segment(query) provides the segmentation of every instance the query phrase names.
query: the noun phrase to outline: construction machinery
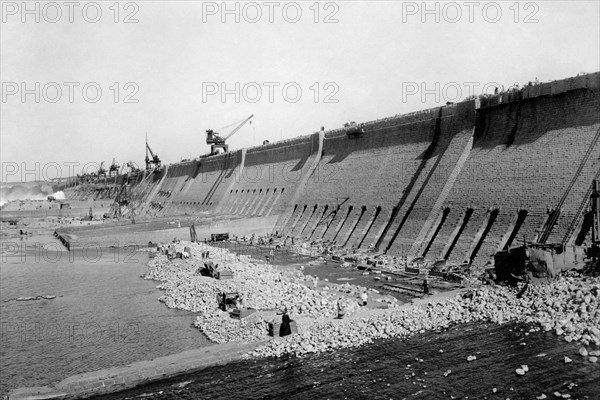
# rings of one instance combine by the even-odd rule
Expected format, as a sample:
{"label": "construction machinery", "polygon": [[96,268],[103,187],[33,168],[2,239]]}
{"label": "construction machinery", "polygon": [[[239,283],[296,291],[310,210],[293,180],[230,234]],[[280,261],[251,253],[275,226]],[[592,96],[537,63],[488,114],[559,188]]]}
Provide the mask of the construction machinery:
{"label": "construction machinery", "polygon": [[[536,242],[540,244],[545,244],[549,238],[555,225],[557,222],[561,214],[561,209],[588,161],[591,156],[596,145],[600,140],[600,129],[598,129],[592,142],[580,163],[576,171],[569,184],[555,208],[550,212],[547,220],[537,238]],[[597,181],[600,177],[600,169],[594,177],[590,186],[578,210],[565,236],[562,241],[563,244],[567,242],[569,237],[573,232],[576,227],[585,207],[590,199]]]}
{"label": "construction machinery", "polygon": [[135,173],[139,172],[139,170],[136,165],[135,162],[131,161],[130,161],[126,163],[126,167],[127,166],[129,170],[128,173]]}
{"label": "construction machinery", "polygon": [[104,167],[105,160],[100,163],[100,165],[97,172],[97,176],[98,178],[102,176],[106,177],[106,169]]}
{"label": "construction machinery", "polygon": [[[133,206],[130,201],[130,192],[129,181],[130,175],[136,171],[134,162],[130,161],[122,165],[120,171],[117,171],[117,175],[120,175],[124,178],[121,180],[115,179],[113,188],[113,192],[115,195],[115,199],[108,214],[105,214],[105,217],[116,218],[127,216],[134,218],[134,211]],[[127,167],[127,171],[123,174],[125,167]]]}
{"label": "construction machinery", "polygon": [[[497,281],[518,282],[518,277],[523,276],[529,271],[535,277],[545,276],[552,277],[564,270],[575,269],[581,270],[590,267],[599,266],[600,252],[600,194],[598,190],[598,181],[594,178],[561,242],[555,243],[545,243],[556,220],[556,216],[550,214],[551,223],[546,223],[537,241],[530,243],[523,239],[523,245],[497,252],[494,257],[494,262]],[[585,240],[591,236],[591,242]],[[580,234],[574,234],[578,230]]]}
{"label": "construction machinery", "polygon": [[210,155],[218,154],[218,149],[222,149],[225,153],[229,151],[229,147],[226,141],[237,132],[248,122],[252,119],[254,115],[252,114],[247,118],[241,121],[236,122],[233,124],[220,129],[225,129],[229,128],[234,125],[236,125],[232,131],[226,136],[222,137],[220,133],[213,131],[212,129],[206,130],[207,137],[206,139],[206,143],[211,145],[211,151]]}
{"label": "construction machinery", "polygon": [[189,228],[190,230],[190,241],[193,243],[197,242],[198,238],[195,227],[196,226],[192,224]]}
{"label": "construction machinery", "polygon": [[140,171],[136,166],[135,162],[131,161],[129,161],[122,167],[121,174],[123,174],[123,171],[124,167],[128,167],[124,170],[125,179],[128,183],[131,179],[136,177]]}
{"label": "construction machinery", "polygon": [[116,191],[116,195],[115,200],[111,206],[109,213],[104,215],[105,217],[116,218],[127,217],[134,218],[134,211],[133,206],[130,201],[130,194],[128,190],[128,183],[124,180],[120,187],[115,187]]}
{"label": "construction machinery", "polygon": [[348,136],[359,136],[364,134],[365,132],[363,128],[359,127],[359,125],[354,121],[350,121],[344,124],[344,130]]}
{"label": "construction machinery", "polygon": [[214,234],[215,233],[211,234],[211,240],[212,242],[221,241],[225,241],[229,240],[229,233],[218,233]]}
{"label": "construction machinery", "polygon": [[[146,170],[150,170],[156,168],[158,171],[161,167],[161,161],[157,154],[154,153],[148,144],[147,135],[146,133],[146,155],[145,160],[146,166]],[[151,158],[149,157],[149,153],[153,157]]]}
{"label": "construction machinery", "polygon": [[113,174],[114,171],[115,176],[119,174],[120,164],[115,161],[115,159],[114,157],[112,163],[109,168],[109,173],[108,175],[110,178]]}
{"label": "construction machinery", "polygon": [[222,280],[233,279],[234,275],[232,271],[223,267],[219,268],[219,264],[215,264],[211,261],[204,262],[204,267],[200,267],[196,270],[196,274],[209,277],[216,279]]}
{"label": "construction machinery", "polygon": [[229,311],[235,309],[240,297],[239,293],[235,292],[222,292],[217,295],[217,302],[220,309],[224,311]]}

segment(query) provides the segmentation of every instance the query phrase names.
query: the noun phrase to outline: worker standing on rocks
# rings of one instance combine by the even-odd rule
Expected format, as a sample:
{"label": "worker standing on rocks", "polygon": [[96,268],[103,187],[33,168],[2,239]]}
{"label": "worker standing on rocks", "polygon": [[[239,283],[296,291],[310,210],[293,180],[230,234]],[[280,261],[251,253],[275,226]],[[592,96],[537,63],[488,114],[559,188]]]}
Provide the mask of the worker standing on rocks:
{"label": "worker standing on rocks", "polygon": [[363,304],[361,305],[366,306],[367,306],[368,298],[368,296],[366,290],[364,291],[363,292],[361,296],[362,302]]}
{"label": "worker standing on rocks", "polygon": [[289,315],[288,314],[287,308],[283,309],[282,322],[280,327],[279,336],[281,337],[286,336],[291,334],[290,319]]}
{"label": "worker standing on rocks", "polygon": [[235,301],[235,308],[241,311],[244,308],[243,304],[243,300],[241,296],[236,296]]}
{"label": "worker standing on rocks", "polygon": [[345,310],[343,305],[342,303],[342,299],[343,298],[339,297],[337,302],[338,318],[338,319],[342,319],[345,314]]}
{"label": "worker standing on rocks", "polygon": [[525,282],[523,286],[519,292],[516,297],[519,298],[521,298],[526,292],[531,281],[530,272],[526,272],[526,273],[524,276],[523,281]]}
{"label": "worker standing on rocks", "polygon": [[429,286],[428,279],[426,276],[423,282],[423,290],[424,294],[429,294]]}

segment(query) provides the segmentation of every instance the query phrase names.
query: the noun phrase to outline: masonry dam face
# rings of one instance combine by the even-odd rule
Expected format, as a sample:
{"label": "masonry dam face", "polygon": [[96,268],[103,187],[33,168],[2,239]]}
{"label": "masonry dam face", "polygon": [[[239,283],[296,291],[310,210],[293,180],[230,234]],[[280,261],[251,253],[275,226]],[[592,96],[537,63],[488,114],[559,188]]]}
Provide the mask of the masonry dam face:
{"label": "masonry dam face", "polygon": [[[145,173],[128,189],[137,214],[148,216],[201,215],[233,219],[273,217],[273,232],[310,240],[322,239],[349,248],[376,248],[391,255],[443,259],[453,262],[485,263],[497,251],[527,240],[542,240],[549,243],[581,244],[590,234],[585,212],[593,180],[600,176],[600,73],[594,73],[423,111],[360,124],[364,134],[349,135],[342,129],[318,133],[289,140],[167,166],[160,173]],[[78,198],[82,194],[71,188],[71,198]]]}

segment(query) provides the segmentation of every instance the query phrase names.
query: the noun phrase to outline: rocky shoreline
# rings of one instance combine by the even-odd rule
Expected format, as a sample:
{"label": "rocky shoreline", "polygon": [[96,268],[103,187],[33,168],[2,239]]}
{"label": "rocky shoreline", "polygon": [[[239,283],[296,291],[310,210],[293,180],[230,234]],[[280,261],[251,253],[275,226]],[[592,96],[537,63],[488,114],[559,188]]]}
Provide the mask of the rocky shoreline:
{"label": "rocky shoreline", "polygon": [[[166,255],[160,253],[149,261],[149,272],[143,277],[163,282],[157,287],[166,293],[158,299],[169,307],[199,313],[194,325],[206,334],[209,339],[217,343],[223,343],[231,341],[249,342],[268,339],[268,323],[275,320],[279,311],[287,308],[293,320],[315,320],[321,318],[331,319],[337,316],[337,303],[340,298],[347,315],[356,312],[359,308],[357,300],[362,288],[346,283],[341,285],[329,284],[314,289],[313,278],[304,275],[299,271],[282,271],[268,264],[252,262],[249,257],[236,255],[224,249],[215,248],[207,245],[184,242],[174,245],[176,252],[182,252],[186,246],[191,249],[190,259],[175,258],[170,261]],[[217,296],[224,292],[238,292],[243,300],[244,308],[257,311],[251,315],[240,320],[231,319],[229,314],[218,309]],[[212,255],[210,260],[219,265],[218,269],[224,267],[233,272],[234,278],[229,280],[220,280],[200,275],[197,270],[203,266],[201,252],[209,251]],[[391,306],[396,300],[392,298],[387,300]]]}
{"label": "rocky shoreline", "polygon": [[547,284],[543,284],[529,288],[527,294],[519,299],[515,291],[504,287],[483,287],[460,294],[452,298],[433,300],[421,305],[411,305],[397,309],[388,310],[362,318],[338,322],[326,321],[316,324],[306,333],[271,342],[251,353],[251,356],[280,356],[286,354],[300,355],[305,353],[326,351],[369,343],[375,339],[406,336],[449,327],[452,324],[480,321],[488,321],[500,324],[511,322],[524,322],[532,325],[531,331],[554,331],[568,342],[576,341],[582,343],[581,355],[590,356],[589,361],[596,362],[599,355],[600,337],[600,313],[598,306],[600,283],[598,278],[583,279],[568,277]]}
{"label": "rocky shoreline", "polygon": [[[312,279],[303,275],[300,271],[281,271],[271,265],[253,262],[249,258],[203,244],[181,243],[173,245],[177,251],[183,251],[184,247],[191,248],[191,258],[169,260],[165,254],[159,254],[149,262],[149,270],[145,278],[163,282],[157,287],[165,292],[159,299],[169,307],[200,313],[193,324],[215,343],[235,342],[250,343],[268,339],[268,324],[281,319],[276,310],[287,308],[291,317],[298,322],[298,334],[274,338],[245,357],[262,357],[305,354],[328,351],[370,343],[375,339],[407,336],[448,327],[452,324],[485,321],[497,323],[520,322],[529,324],[532,331],[553,331],[567,342],[578,342],[582,344],[580,354],[595,363],[600,353],[600,278],[570,273],[551,281],[531,285],[517,297],[518,289],[499,286],[483,286],[462,291],[458,294],[434,296],[414,304],[400,305],[394,301],[388,301],[387,309],[366,309],[358,305],[357,298],[362,288],[351,285],[338,285],[330,284],[317,288],[312,286]],[[243,299],[244,307],[256,311],[249,316],[238,320],[217,308],[217,295],[222,292],[238,292]],[[203,264],[201,253],[210,250],[214,262],[234,272],[234,279],[220,280],[199,275],[197,271]],[[346,313],[343,319],[337,319],[337,303],[340,298]]]}

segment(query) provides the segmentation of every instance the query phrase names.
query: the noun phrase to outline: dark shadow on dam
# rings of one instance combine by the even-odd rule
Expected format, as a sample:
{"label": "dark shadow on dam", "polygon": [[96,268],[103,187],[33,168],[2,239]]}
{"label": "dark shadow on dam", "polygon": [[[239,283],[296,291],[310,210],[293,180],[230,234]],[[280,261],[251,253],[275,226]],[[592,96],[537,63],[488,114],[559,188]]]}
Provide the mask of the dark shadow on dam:
{"label": "dark shadow on dam", "polygon": [[316,153],[319,146],[319,140],[317,136],[313,136],[311,139],[311,149],[310,153],[305,153],[292,169],[289,171],[292,172],[302,171],[307,162],[311,156],[312,156]]}
{"label": "dark shadow on dam", "polygon": [[[440,108],[438,117],[436,120],[433,139],[430,145],[421,156],[421,162],[417,170],[413,176],[409,184],[403,192],[403,194],[396,207],[399,211],[407,199],[427,165],[428,160],[436,154],[435,150],[440,140],[441,132],[442,108]],[[401,221],[387,245],[385,250],[386,252],[390,249],[415,206],[434,173],[435,173],[444,153],[450,144],[449,140],[445,147],[437,152],[438,156],[435,163],[432,167],[412,202],[406,211]],[[385,230],[378,240],[376,247],[379,247],[386,236],[395,218],[391,218]]]}
{"label": "dark shadow on dam", "polygon": [[425,257],[431,248],[434,243],[446,220],[450,212],[450,208],[446,207],[442,212],[442,216],[432,236],[429,241],[427,246],[424,250],[421,257]]}
{"label": "dark shadow on dam", "polygon": [[[429,132],[431,128],[432,118],[408,123],[404,123],[383,127],[371,129],[367,126],[364,127],[365,131],[365,135],[353,137],[353,136],[342,135],[331,137],[325,137],[323,156],[327,155],[327,151],[332,148],[336,148],[332,159],[327,164],[335,164],[343,161],[352,153],[358,151],[365,151],[377,148],[392,146],[402,146],[422,142],[430,142],[428,135],[424,135],[420,139],[409,133],[416,131],[425,131]],[[381,142],[389,135],[394,135],[388,143]],[[438,111],[441,114],[442,107]],[[406,131],[406,135],[402,134]]]}
{"label": "dark shadow on dam", "polygon": [[[583,89],[578,89],[556,94],[523,99],[521,93],[514,95],[510,102],[489,107],[484,107],[477,110],[473,148],[493,150],[496,146],[504,145],[506,149],[511,147],[533,143],[541,139],[551,130],[572,129],[578,126],[587,126],[597,124],[600,120],[600,114],[586,112],[574,105],[583,103],[600,105],[598,101],[597,90]],[[566,114],[555,111],[557,110],[565,110]]]}
{"label": "dark shadow on dam", "polygon": [[309,158],[310,158],[311,154],[305,154],[296,164],[290,171],[291,172],[295,172],[303,170],[304,167]]}
{"label": "dark shadow on dam", "polygon": [[353,207],[351,204],[348,208],[347,212],[341,223],[338,227],[332,239],[331,240],[332,244],[336,242],[337,235],[338,237],[340,230],[341,232],[348,219],[351,213],[352,213]]}
{"label": "dark shadow on dam", "polygon": [[216,191],[219,186],[223,181],[223,180],[227,179],[234,173],[234,169],[231,169],[227,175],[227,171],[230,169],[232,156],[228,154],[226,159],[223,162],[223,167],[221,168],[218,176],[214,183],[209,190],[202,203],[203,204],[208,204],[214,195]]}
{"label": "dark shadow on dam", "polygon": [[365,213],[366,213],[367,207],[363,205],[361,208],[360,214],[358,218],[355,222],[350,231],[347,235],[347,237],[343,244],[343,248],[344,247],[348,244],[348,242],[353,235],[357,227],[361,221]]}
{"label": "dark shadow on dam", "polygon": [[365,240],[368,236],[382,210],[382,206],[378,206],[375,211],[374,215],[367,229],[359,243],[357,247],[360,248]]}
{"label": "dark shadow on dam", "polygon": [[448,260],[451,254],[467,226],[470,219],[474,211],[474,208],[468,208],[465,213],[462,219],[462,222],[451,243],[443,258],[444,260]]}

